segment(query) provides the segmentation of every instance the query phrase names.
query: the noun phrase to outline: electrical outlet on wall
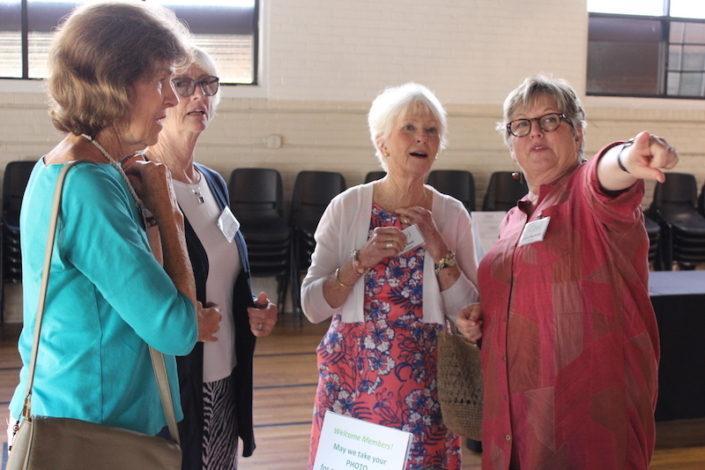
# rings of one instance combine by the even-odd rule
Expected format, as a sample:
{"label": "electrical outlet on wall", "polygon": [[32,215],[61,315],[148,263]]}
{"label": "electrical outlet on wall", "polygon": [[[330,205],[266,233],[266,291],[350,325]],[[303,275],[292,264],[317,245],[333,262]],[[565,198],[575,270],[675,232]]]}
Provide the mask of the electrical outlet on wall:
{"label": "electrical outlet on wall", "polygon": [[281,147],[282,143],[282,136],[274,134],[270,135],[265,138],[266,147],[270,149],[276,149]]}

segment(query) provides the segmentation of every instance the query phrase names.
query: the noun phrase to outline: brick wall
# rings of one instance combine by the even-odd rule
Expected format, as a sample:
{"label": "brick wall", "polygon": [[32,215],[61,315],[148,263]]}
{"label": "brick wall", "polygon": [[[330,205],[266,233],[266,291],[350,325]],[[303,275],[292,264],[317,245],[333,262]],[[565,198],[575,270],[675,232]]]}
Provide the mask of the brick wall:
{"label": "brick wall", "polygon": [[[449,148],[440,156],[435,168],[467,169],[475,175],[478,204],[482,198],[491,172],[516,169],[494,127],[501,116],[501,106],[506,94],[518,85],[525,76],[544,71],[566,79],[583,95],[586,81],[587,39],[586,0],[545,0],[539,3],[522,0],[403,0],[303,0],[295,1],[271,0],[263,4],[262,87],[225,87],[218,115],[200,141],[196,159],[227,176],[235,167],[273,167],[282,173],[288,201],[297,171],[316,169],[343,172],[349,186],[360,183],[368,171],[379,169],[367,131],[366,113],[372,100],[383,87],[416,80],[434,90],[449,112]],[[695,174],[700,185],[705,184],[705,106],[703,101],[584,97],[588,115],[586,154],[591,155],[609,141],[629,138],[642,129],[667,137],[683,156],[678,170]],[[48,121],[44,97],[36,83],[0,80],[0,168],[13,159],[35,159],[52,148],[61,137]],[[265,140],[270,135],[282,136],[282,147],[267,148]],[[649,203],[653,185],[649,184],[645,204]]]}

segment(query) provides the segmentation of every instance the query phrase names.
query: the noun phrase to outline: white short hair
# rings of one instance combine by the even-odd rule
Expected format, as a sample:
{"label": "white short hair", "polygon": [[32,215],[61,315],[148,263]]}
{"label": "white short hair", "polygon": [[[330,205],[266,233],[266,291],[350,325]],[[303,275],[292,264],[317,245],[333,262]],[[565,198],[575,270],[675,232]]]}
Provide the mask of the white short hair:
{"label": "white short hair", "polygon": [[[180,72],[182,72],[195,65],[199,67],[209,75],[218,77],[218,70],[215,61],[211,56],[198,46],[194,46],[192,51],[193,61]],[[216,109],[221,99],[221,91],[219,86],[218,92],[212,96],[211,103],[211,114],[213,117],[216,113]]]}
{"label": "white short hair", "polygon": [[398,117],[412,111],[427,111],[432,114],[438,123],[438,129],[440,140],[439,151],[446,148],[447,121],[445,109],[435,95],[426,87],[416,83],[410,82],[400,86],[387,88],[379,94],[373,102],[368,115],[368,122],[371,139],[375,147],[377,157],[382,167],[387,170],[386,162],[377,144],[379,138],[386,139],[391,133],[394,122]]}

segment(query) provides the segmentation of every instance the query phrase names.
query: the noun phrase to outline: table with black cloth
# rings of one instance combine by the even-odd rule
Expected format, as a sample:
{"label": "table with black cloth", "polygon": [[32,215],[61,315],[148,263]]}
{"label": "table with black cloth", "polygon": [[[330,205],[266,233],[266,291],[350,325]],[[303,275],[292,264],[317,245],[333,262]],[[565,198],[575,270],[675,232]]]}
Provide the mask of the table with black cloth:
{"label": "table with black cloth", "polygon": [[659,392],[655,416],[657,421],[699,418],[705,417],[705,271],[665,271],[650,273],[649,290],[659,329],[661,350],[661,357],[659,367]]}

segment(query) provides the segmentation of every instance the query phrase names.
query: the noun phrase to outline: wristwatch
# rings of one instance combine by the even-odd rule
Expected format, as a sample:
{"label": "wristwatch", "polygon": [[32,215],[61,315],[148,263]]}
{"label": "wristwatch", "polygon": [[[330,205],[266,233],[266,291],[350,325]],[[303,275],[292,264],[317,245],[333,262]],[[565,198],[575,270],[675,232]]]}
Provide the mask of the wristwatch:
{"label": "wristwatch", "polygon": [[456,266],[456,262],[455,253],[450,249],[439,261],[438,263],[434,265],[435,273],[437,274],[443,269]]}

